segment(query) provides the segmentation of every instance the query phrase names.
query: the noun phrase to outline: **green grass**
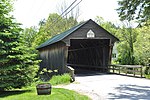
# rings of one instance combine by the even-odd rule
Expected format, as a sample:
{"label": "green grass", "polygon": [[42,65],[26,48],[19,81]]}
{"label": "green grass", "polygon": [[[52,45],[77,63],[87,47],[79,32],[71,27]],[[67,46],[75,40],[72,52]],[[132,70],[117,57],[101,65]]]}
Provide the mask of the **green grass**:
{"label": "green grass", "polygon": [[49,80],[51,81],[48,81],[44,82],[40,80],[34,83],[38,84],[45,83],[49,83],[54,86],[54,85],[65,84],[69,84],[71,79],[70,75],[68,74],[64,74],[62,75],[57,75],[51,76],[53,77]]}
{"label": "green grass", "polygon": [[146,75],[147,74],[143,75],[146,77],[144,78],[150,79],[150,75]]}
{"label": "green grass", "polygon": [[51,80],[50,79],[50,83],[53,85],[64,84],[69,84],[70,82],[71,77],[70,76],[69,74],[65,74],[61,75],[53,76]]}
{"label": "green grass", "polygon": [[53,88],[53,85],[64,84],[69,84],[70,82],[70,78],[69,74],[63,74],[65,75],[61,75],[53,76],[52,79],[47,83],[51,83],[52,84],[52,88],[51,95],[37,95],[36,86],[39,83],[46,83],[44,82],[40,82],[42,81],[34,83],[31,86],[25,87],[19,90],[15,90],[11,91],[0,92],[0,100],[88,100],[90,99],[86,96],[85,95],[81,95],[73,91],[61,88]]}
{"label": "green grass", "polygon": [[33,86],[32,88],[29,89],[31,90],[20,90],[12,91],[8,91],[1,93],[0,94],[0,100],[89,100],[89,98],[87,96],[81,95],[73,91],[61,88],[52,88],[52,90],[51,95],[37,95],[36,90]]}

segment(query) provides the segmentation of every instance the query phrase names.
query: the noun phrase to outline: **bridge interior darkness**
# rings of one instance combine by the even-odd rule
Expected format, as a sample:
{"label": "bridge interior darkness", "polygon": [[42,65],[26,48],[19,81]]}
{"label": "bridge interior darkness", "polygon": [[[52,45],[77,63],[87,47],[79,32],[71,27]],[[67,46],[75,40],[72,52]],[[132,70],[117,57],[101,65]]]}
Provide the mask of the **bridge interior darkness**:
{"label": "bridge interior darkness", "polygon": [[91,70],[97,70],[101,72],[106,72],[107,70],[106,68],[108,64],[109,58],[109,48],[110,40],[108,39],[71,39],[70,41],[70,45],[68,49],[68,57],[67,61],[68,65],[72,66],[75,69],[80,69],[84,70],[82,69]]}

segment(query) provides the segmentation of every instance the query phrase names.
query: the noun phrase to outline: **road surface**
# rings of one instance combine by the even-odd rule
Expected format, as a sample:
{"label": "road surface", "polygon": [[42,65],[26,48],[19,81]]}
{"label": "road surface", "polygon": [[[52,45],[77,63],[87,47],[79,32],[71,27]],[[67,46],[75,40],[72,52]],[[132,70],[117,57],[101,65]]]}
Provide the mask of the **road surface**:
{"label": "road surface", "polygon": [[126,76],[119,75],[113,74],[78,74],[76,77],[76,81],[68,85],[62,86],[61,87],[72,90],[74,90],[80,93],[87,95],[93,100],[150,100],[150,80],[142,78],[137,78]]}

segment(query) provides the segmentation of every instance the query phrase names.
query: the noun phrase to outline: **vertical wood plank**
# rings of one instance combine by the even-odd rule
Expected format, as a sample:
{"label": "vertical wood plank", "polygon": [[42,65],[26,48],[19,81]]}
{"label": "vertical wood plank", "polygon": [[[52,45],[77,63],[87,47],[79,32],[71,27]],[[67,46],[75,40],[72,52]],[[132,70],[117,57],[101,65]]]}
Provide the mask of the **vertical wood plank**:
{"label": "vertical wood plank", "polygon": [[113,67],[113,74],[114,72],[114,65]]}
{"label": "vertical wood plank", "polygon": [[119,67],[119,75],[120,73],[120,65]]}
{"label": "vertical wood plank", "polygon": [[125,67],[126,75],[127,75],[128,70],[127,69],[129,68]]}
{"label": "vertical wood plank", "polygon": [[143,74],[142,71],[142,66],[140,68],[141,76],[141,78]]}
{"label": "vertical wood plank", "polygon": [[136,70],[135,69],[137,68],[133,68],[133,73],[135,77],[135,72]]}

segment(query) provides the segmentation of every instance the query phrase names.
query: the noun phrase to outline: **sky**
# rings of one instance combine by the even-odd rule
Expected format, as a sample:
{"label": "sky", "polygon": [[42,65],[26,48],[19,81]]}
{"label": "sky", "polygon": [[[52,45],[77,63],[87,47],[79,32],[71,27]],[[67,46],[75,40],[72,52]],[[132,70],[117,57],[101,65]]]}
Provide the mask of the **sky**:
{"label": "sky", "polygon": [[[14,3],[14,9],[13,14],[17,21],[18,22],[23,24],[23,27],[26,27],[37,26],[40,20],[45,19],[47,19],[50,13],[60,13],[61,5],[65,3],[63,2],[66,2],[68,6],[75,0],[16,0]],[[93,19],[93,20],[97,17],[95,16],[100,16],[104,18],[105,21],[110,21],[114,23],[117,23],[119,20],[119,18],[116,10],[114,10],[118,8],[117,0],[82,0],[80,4],[79,5],[79,14],[78,21],[88,20],[89,19]],[[77,0],[78,3],[81,0]]]}

